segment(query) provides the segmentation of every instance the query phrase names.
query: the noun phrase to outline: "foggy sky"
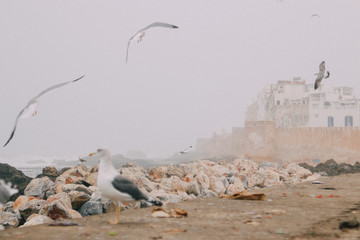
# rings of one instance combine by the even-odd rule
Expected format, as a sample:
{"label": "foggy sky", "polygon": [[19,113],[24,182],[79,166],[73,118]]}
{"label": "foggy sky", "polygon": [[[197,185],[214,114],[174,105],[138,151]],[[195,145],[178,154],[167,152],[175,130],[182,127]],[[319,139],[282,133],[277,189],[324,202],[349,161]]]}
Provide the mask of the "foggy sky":
{"label": "foggy sky", "polygon": [[[30,99],[49,86],[86,75],[82,80],[51,92],[41,97],[37,117],[20,120],[14,137],[7,147],[0,149],[0,160],[17,156],[81,156],[107,145],[114,154],[134,150],[144,151],[149,157],[165,157],[196,143],[196,139],[211,136],[213,132],[230,131],[232,126],[243,126],[245,109],[266,84],[301,76],[312,84],[320,63],[323,59],[332,76],[321,83],[334,86],[350,86],[355,88],[356,95],[360,98],[360,0],[286,0],[279,2],[275,0],[221,1],[214,0],[148,1],[84,0],[62,1],[34,0],[30,1],[2,0],[0,4],[0,109],[1,113],[0,140],[1,147],[9,137],[17,115]],[[157,20],[179,26],[179,29],[149,29],[140,45],[132,42],[127,65],[125,61],[127,41],[136,31]],[[311,18],[311,14],[319,14],[319,18]]]}

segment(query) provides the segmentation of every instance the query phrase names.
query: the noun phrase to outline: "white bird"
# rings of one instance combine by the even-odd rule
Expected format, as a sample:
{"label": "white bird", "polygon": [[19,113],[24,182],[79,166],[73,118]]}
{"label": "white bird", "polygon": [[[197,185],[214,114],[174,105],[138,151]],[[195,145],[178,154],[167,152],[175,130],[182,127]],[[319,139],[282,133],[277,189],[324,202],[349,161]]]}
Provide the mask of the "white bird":
{"label": "white bird", "polygon": [[319,17],[319,15],[318,14],[314,14],[310,17]]}
{"label": "white bird", "polygon": [[11,195],[15,194],[19,191],[17,189],[13,188],[12,188],[10,183],[5,183],[5,181],[1,179],[0,180],[0,207],[7,202]]}
{"label": "white bird", "polygon": [[187,154],[190,150],[192,147],[193,146],[191,146],[187,147],[184,151],[181,151],[176,154],[175,153],[175,157],[181,155]]}
{"label": "white bird", "polygon": [[116,170],[111,161],[111,154],[109,149],[105,148],[99,148],[96,153],[89,154],[89,156],[98,156],[100,160],[97,181],[97,185],[101,192],[103,197],[107,198],[115,202],[116,208],[116,217],[115,221],[107,221],[111,224],[118,224],[120,220],[121,203],[127,203],[136,201],[143,200],[150,204],[155,205],[161,206],[163,204],[161,202],[154,199],[140,191],[138,187],[131,181],[125,177],[124,177]]}
{"label": "white bird", "polygon": [[[314,74],[315,75],[317,75],[317,77],[315,81],[314,88],[315,90],[319,87],[321,82],[324,77],[325,71],[326,70],[325,67],[325,61],[322,61],[320,65],[319,66],[319,72]],[[327,76],[325,76],[325,78],[329,78],[330,74],[328,70],[327,72]]]}
{"label": "white bird", "polygon": [[173,25],[161,22],[155,22],[151,24],[135,33],[129,40],[128,42],[126,56],[126,63],[128,60],[128,54],[131,41],[132,42],[138,42],[138,43],[142,41],[142,40],[145,35],[145,31],[153,27],[161,27],[174,29],[172,28],[178,28],[178,26]]}
{"label": "white bird", "polygon": [[9,138],[3,147],[5,147],[10,141],[13,138],[19,119],[27,118],[27,117],[36,115],[37,113],[38,98],[45,94],[46,93],[57,88],[61,87],[70,83],[75,82],[83,78],[85,75],[82,76],[74,80],[54,85],[46,89],[30,100],[26,106],[21,110],[16,119],[14,127]]}

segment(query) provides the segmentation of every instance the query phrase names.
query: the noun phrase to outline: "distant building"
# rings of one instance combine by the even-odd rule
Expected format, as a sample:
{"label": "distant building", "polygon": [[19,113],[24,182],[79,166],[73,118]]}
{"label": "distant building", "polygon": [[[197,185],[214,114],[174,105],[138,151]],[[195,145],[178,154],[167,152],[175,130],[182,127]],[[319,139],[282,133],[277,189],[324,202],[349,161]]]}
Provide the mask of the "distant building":
{"label": "distant building", "polygon": [[306,81],[298,77],[290,81],[279,81],[275,84],[268,85],[259,93],[256,100],[247,108],[246,115],[246,121],[275,121],[277,127],[338,127],[351,126],[360,127],[360,99],[355,98],[354,93],[354,89],[350,87],[331,87],[323,84],[315,92],[313,84],[306,84]]}

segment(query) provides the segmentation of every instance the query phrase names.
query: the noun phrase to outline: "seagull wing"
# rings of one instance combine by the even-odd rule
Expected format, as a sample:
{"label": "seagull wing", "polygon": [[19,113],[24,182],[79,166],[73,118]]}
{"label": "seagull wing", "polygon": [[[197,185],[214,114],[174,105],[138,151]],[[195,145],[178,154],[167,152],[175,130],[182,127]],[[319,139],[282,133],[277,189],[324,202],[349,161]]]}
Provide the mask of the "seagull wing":
{"label": "seagull wing", "polygon": [[326,79],[330,77],[330,73],[331,72],[327,71],[327,76],[325,76]]}
{"label": "seagull wing", "polygon": [[325,70],[325,61],[324,62],[323,60],[319,66],[319,72],[324,72]]}
{"label": "seagull wing", "polygon": [[129,195],[135,200],[144,200],[148,201],[149,199],[144,193],[139,190],[139,189],[133,182],[126,178],[120,175],[119,175],[117,176],[116,176],[112,182],[111,181],[113,187],[117,190],[123,193],[125,193]]}
{"label": "seagull wing", "polygon": [[146,27],[141,29],[138,31],[129,39],[127,47],[126,58],[126,63],[128,59],[128,54],[131,41],[133,40],[135,36],[137,36],[140,32],[144,32],[148,29],[153,27],[157,27],[172,28],[178,28],[178,26],[161,22],[154,22]]}
{"label": "seagull wing", "polygon": [[52,90],[60,87],[70,83],[75,82],[79,80],[85,76],[86,75],[81,76],[81,77],[74,80],[65,82],[63,83],[57,84],[46,89],[39,94],[35,97],[31,99],[28,103],[20,112],[17,117],[15,121],[14,127],[9,138],[3,147],[5,147],[10,141],[13,137],[16,130],[17,124],[19,120],[19,119],[27,108],[33,104],[39,97]]}
{"label": "seagull wing", "polygon": [[63,86],[73,82],[75,82],[83,78],[85,75],[82,76],[74,80],[65,82],[58,84],[52,86],[44,90],[39,94],[30,101],[32,101],[37,99],[41,96],[50,91]]}
{"label": "seagull wing", "polygon": [[320,74],[315,81],[314,88],[315,90],[319,87],[321,82],[323,78],[323,74],[322,77]]}

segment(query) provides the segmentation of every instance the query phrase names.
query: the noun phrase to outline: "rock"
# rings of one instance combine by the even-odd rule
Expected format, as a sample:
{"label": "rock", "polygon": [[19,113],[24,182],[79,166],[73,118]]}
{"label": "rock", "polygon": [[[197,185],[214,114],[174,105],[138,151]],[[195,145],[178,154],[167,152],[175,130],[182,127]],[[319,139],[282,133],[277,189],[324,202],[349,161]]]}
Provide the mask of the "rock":
{"label": "rock", "polygon": [[98,215],[103,213],[103,205],[102,203],[98,201],[94,201],[90,200],[80,207],[79,212],[83,217],[88,216],[94,215]]}
{"label": "rock", "polygon": [[66,184],[64,185],[63,186],[63,192],[64,192],[68,193],[72,191],[76,191],[83,192],[89,195],[93,194],[92,193],[89,188],[85,187],[84,185],[78,184]]}
{"label": "rock", "polygon": [[48,166],[42,169],[42,174],[39,174],[39,175],[35,177],[37,178],[48,177],[54,182],[56,179],[60,174],[55,167],[52,167]]}
{"label": "rock", "polygon": [[194,182],[190,182],[187,187],[186,189],[186,193],[188,194],[192,194],[196,196],[199,196],[201,192],[200,189],[200,188],[197,182],[193,181]]}
{"label": "rock", "polygon": [[32,180],[31,181],[26,188],[24,192],[26,196],[32,196],[41,198],[45,198],[45,194],[54,184],[54,182],[49,179],[51,178],[47,177],[44,177],[40,178],[36,178]]}
{"label": "rock", "polygon": [[280,179],[280,177],[278,173],[269,169],[264,169],[266,170],[262,170],[261,173],[262,174],[264,175],[264,186],[271,186],[277,184],[281,184]]}
{"label": "rock", "polygon": [[129,179],[134,182],[137,182],[140,178],[145,176],[145,172],[144,168],[142,168],[138,166],[133,166],[135,167],[131,167],[121,168],[120,171],[123,176]]}
{"label": "rock", "polygon": [[75,191],[71,191],[68,193],[70,197],[71,203],[73,209],[76,210],[80,209],[82,205],[83,205],[88,201],[90,200],[90,195],[83,192]]}
{"label": "rock", "polygon": [[96,172],[92,172],[94,173],[91,173],[85,176],[84,180],[92,186],[96,186],[97,184],[97,179],[98,173]]}
{"label": "rock", "polygon": [[76,211],[71,208],[71,203],[70,198],[68,194],[64,192],[50,196],[46,201],[45,206],[40,209],[39,214],[41,215],[45,215],[49,217],[54,220],[61,218],[69,219],[70,218],[78,218],[82,216]]}
{"label": "rock", "polygon": [[0,231],[5,230],[5,227],[2,225],[0,225]]}
{"label": "rock", "polygon": [[152,182],[147,178],[143,176],[141,177],[140,177],[137,183],[137,185],[139,188],[144,187],[148,193],[149,192],[150,192],[155,189],[155,184]]}
{"label": "rock", "polygon": [[212,191],[208,189],[204,190],[203,190],[201,194],[201,196],[206,197],[218,197],[218,194],[217,193]]}
{"label": "rock", "polygon": [[[225,191],[225,187],[224,182],[222,178],[217,178],[213,176],[211,176],[210,179],[210,190],[211,190],[216,193],[219,194],[223,194]],[[227,181],[225,177],[226,183]]]}
{"label": "rock", "polygon": [[55,221],[48,217],[43,215],[33,214],[27,219],[27,220],[23,226],[20,227],[36,226],[34,225],[48,224],[55,223],[53,222]]}
{"label": "rock", "polygon": [[249,185],[248,183],[249,188],[252,188],[256,186],[257,187],[263,187],[265,182],[265,178],[263,174],[257,173],[256,173],[248,178],[248,181]]}
{"label": "rock", "polygon": [[200,171],[195,178],[199,184],[201,190],[205,189],[209,189],[210,187],[210,180],[208,176],[203,173],[205,172],[201,171]]}
{"label": "rock", "polygon": [[0,225],[2,225],[5,229],[12,228],[16,228],[19,224],[19,219],[17,214],[15,214],[8,212],[0,212]]}
{"label": "rock", "polygon": [[232,184],[231,184],[226,188],[226,192],[225,193],[229,195],[231,195],[245,190],[245,188],[243,184],[243,182],[240,178],[234,177],[232,180]]}
{"label": "rock", "polygon": [[33,199],[26,201],[26,203],[18,207],[17,210],[19,211],[21,218],[21,222],[25,222],[29,216],[30,216],[33,214],[37,214],[40,210],[45,204],[45,200],[37,198],[33,198]]}
{"label": "rock", "polygon": [[292,176],[296,177],[300,179],[305,179],[309,176],[312,175],[311,171],[308,170],[294,163],[289,163],[284,170],[289,173],[290,176]]}
{"label": "rock", "polygon": [[156,198],[163,202],[168,202],[177,203],[181,201],[182,201],[182,197],[178,195],[166,193],[164,190],[154,190],[149,194],[151,197]]}
{"label": "rock", "polygon": [[24,191],[28,184],[31,180],[32,178],[25,176],[22,172],[11,166],[7,164],[0,163],[0,173],[1,179],[2,179],[7,183],[9,182],[19,190],[20,191],[16,194],[12,195],[9,200],[13,201],[19,196],[24,194]]}
{"label": "rock", "polygon": [[14,209],[14,202],[12,201],[10,201],[8,202],[2,206],[2,209],[1,207],[0,211],[13,213],[16,214],[16,211]]}

